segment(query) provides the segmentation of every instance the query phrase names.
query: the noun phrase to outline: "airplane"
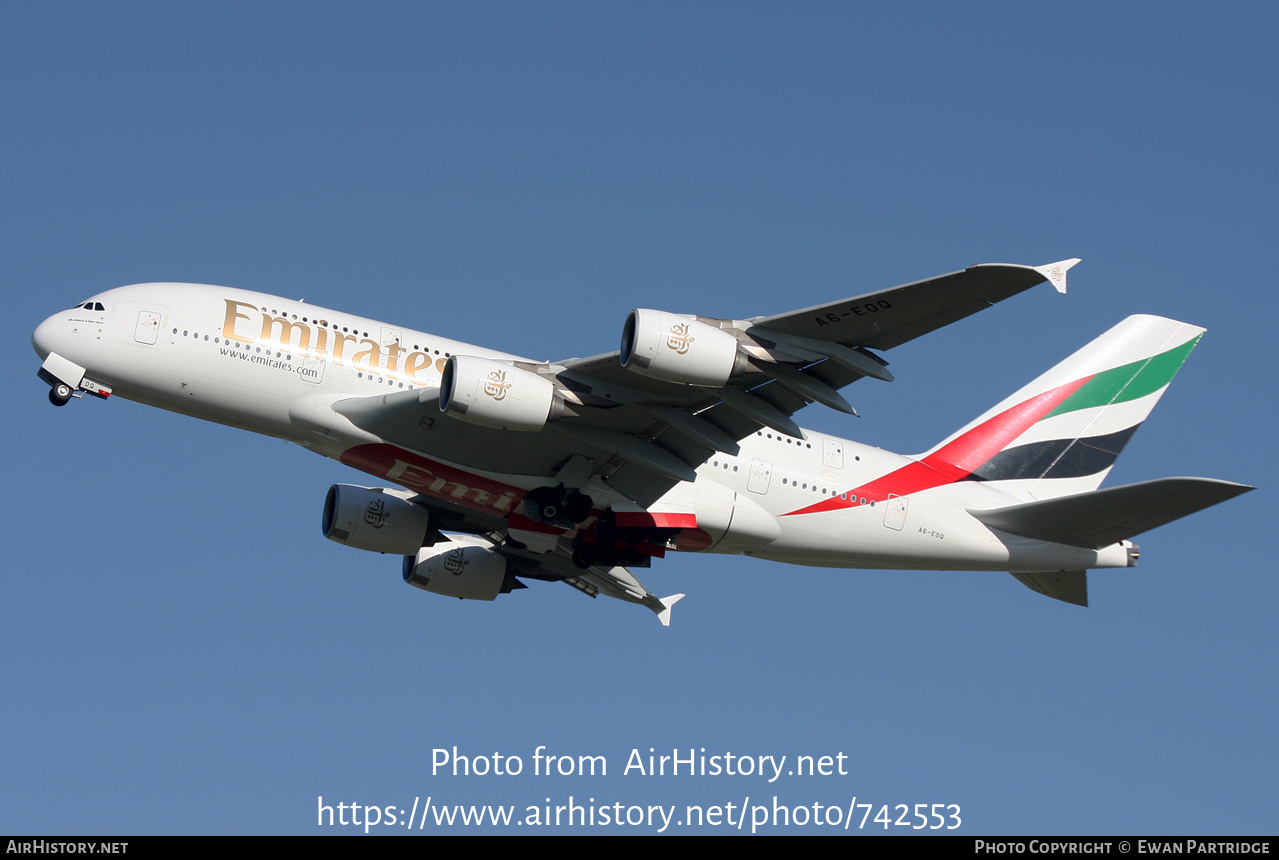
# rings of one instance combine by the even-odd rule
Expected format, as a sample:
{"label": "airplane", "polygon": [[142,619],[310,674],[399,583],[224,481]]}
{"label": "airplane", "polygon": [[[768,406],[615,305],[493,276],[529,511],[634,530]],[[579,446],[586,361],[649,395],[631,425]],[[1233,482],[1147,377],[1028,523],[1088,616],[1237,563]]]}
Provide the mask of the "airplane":
{"label": "airplane", "polygon": [[395,486],[333,485],[323,503],[322,534],[333,541],[365,551],[401,555],[404,582],[431,593],[489,601],[535,580],[563,582],[594,598],[600,594],[646,606],[666,625],[681,593],[658,598],[633,573],[670,552],[713,552],[819,567],[1007,571],[1035,592],[1087,607],[1087,569],[1133,567],[1140,553],[1130,538],[1254,488],[1220,479],[1177,477],[1098,489],[1117,458],[1205,331],[1200,327],[1155,316],[1131,316],[922,454],[908,457],[799,427],[791,416],[811,402],[856,415],[839,390],[858,379],[894,380],[880,354],[1046,281],[1063,294],[1073,258],[1044,266],[987,264],[806,309],[738,320],[635,309],[625,319],[620,350],[592,357],[540,362],[268,294],[210,285],[153,282],[110,289],[42,321],[32,336],[51,402],[61,407],[77,396],[118,397],[289,441]]}

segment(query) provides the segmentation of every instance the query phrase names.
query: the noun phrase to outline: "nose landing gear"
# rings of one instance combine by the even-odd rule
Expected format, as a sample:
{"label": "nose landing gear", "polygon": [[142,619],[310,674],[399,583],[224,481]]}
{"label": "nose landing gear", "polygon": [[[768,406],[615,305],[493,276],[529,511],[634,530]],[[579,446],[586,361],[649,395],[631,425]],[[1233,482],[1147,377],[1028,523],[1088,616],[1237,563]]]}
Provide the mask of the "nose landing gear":
{"label": "nose landing gear", "polygon": [[49,400],[55,406],[62,407],[73,397],[79,397],[86,393],[104,399],[111,397],[112,390],[109,386],[95,381],[88,377],[84,368],[55,353],[49,352],[44,363],[36,373],[39,378],[50,385]]}
{"label": "nose landing gear", "polygon": [[74,393],[73,389],[69,385],[60,382],[53,385],[50,389],[48,396],[51,403],[55,406],[61,407],[66,405],[72,397]]}
{"label": "nose landing gear", "polygon": [[55,406],[63,406],[76,394],[77,388],[81,388],[85,380],[85,369],[55,352],[49,352],[36,376],[50,385],[49,400]]}

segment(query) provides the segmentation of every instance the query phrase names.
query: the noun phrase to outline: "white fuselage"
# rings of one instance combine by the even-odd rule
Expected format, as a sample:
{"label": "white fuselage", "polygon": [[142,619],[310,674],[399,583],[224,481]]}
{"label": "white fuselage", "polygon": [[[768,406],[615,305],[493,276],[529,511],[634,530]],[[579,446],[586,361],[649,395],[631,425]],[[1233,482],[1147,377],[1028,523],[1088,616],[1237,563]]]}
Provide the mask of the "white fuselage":
{"label": "white fuselage", "polygon": [[[86,377],[129,400],[285,439],[423,494],[504,517],[517,512],[524,492],[547,482],[547,476],[482,470],[428,449],[406,450],[353,425],[328,407],[342,399],[437,389],[446,357],[461,354],[514,362],[519,357],[262,293],[202,285],[163,283],[121,287],[92,297],[104,310],[76,308],[53,315],[38,327],[32,341],[43,358],[52,352],[84,368]],[[707,539],[696,547],[804,565],[912,569],[1053,570],[1127,566],[1127,554],[1120,545],[1092,550],[1016,537],[987,528],[966,512],[1027,501],[979,482],[960,481],[884,498],[859,498],[857,490],[912,462],[909,458],[843,439],[806,431],[803,441],[766,429],[741,440],[737,456],[716,452],[697,469],[697,482],[681,482],[655,508],[694,510]],[[807,508],[839,499],[837,508],[800,513]],[[439,407],[424,402],[424,415]]]}

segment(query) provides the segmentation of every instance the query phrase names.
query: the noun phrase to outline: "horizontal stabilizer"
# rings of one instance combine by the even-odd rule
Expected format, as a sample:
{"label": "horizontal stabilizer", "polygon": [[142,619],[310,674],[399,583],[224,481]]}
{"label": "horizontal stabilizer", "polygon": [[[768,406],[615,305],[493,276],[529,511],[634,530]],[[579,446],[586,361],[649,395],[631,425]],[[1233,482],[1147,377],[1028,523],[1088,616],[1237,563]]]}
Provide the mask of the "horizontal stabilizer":
{"label": "horizontal stabilizer", "polygon": [[1080,606],[1088,607],[1087,584],[1087,572],[1083,570],[1064,570],[1051,572],[1013,572],[1012,575],[1032,590],[1049,597]]}
{"label": "horizontal stabilizer", "polygon": [[1142,533],[1254,489],[1250,486],[1208,478],[1177,477],[1160,479],[1041,501],[994,509],[967,511],[987,526],[1024,537],[1086,548],[1099,549]]}

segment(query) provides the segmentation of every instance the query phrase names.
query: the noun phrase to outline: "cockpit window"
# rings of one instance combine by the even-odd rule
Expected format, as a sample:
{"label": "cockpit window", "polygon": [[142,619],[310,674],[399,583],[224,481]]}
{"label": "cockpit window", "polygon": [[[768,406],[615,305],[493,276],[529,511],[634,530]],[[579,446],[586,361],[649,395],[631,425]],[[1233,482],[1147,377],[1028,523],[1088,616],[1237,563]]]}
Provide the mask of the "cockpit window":
{"label": "cockpit window", "polygon": [[86,302],[78,306],[82,309],[93,311],[105,311],[104,305],[100,302]]}

